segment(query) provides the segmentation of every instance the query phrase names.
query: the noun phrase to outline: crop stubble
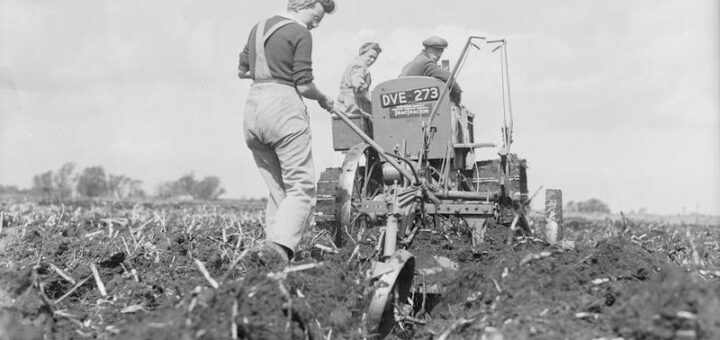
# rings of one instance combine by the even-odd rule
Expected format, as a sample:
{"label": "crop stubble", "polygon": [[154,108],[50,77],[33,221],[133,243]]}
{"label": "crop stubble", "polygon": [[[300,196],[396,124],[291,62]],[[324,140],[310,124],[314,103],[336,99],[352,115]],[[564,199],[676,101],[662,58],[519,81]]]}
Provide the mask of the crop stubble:
{"label": "crop stubble", "polygon": [[[369,230],[363,237],[337,250],[321,230],[309,230],[290,270],[260,264],[245,253],[262,239],[262,210],[225,204],[75,202],[62,205],[7,201],[0,204],[4,222],[0,242],[0,340],[46,334],[48,339],[260,339],[305,338],[361,339],[370,336],[362,321],[372,292],[365,275],[375,251],[376,230]],[[720,232],[718,226],[687,226],[645,222],[566,220],[566,238],[577,241],[576,250],[555,249],[535,238],[510,238],[505,227],[490,227],[482,245],[473,248],[460,220],[446,220],[432,232],[421,232],[411,250],[418,258],[431,255],[445,256],[459,263],[459,270],[429,277],[415,276],[416,283],[434,283],[443,290],[441,295],[424,294],[419,288],[412,299],[413,308],[402,311],[392,337],[404,339],[498,339],[559,339],[596,338],[720,339]]]}

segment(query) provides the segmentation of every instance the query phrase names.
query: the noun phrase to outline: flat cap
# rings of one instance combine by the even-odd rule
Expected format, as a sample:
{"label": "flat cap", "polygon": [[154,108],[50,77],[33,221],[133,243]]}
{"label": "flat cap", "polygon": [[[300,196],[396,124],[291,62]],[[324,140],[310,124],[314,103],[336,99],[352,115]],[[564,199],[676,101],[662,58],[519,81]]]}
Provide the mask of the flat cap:
{"label": "flat cap", "polygon": [[445,48],[448,46],[448,42],[443,38],[438,36],[433,36],[426,39],[421,43],[426,47]]}

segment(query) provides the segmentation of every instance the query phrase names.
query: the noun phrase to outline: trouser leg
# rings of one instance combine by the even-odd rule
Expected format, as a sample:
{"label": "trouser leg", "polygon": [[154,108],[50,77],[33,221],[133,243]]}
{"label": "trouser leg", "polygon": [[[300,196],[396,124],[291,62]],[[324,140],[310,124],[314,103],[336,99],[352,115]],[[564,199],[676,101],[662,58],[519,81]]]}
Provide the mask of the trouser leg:
{"label": "trouser leg", "polygon": [[451,122],[453,137],[453,143],[463,143],[463,132],[460,123],[461,120],[458,106],[452,103],[450,107],[451,111],[450,118],[451,116]]}
{"label": "trouser leg", "polygon": [[265,224],[266,228],[274,223],[275,218],[279,204],[285,197],[284,187],[280,162],[275,152],[270,146],[260,143],[248,143],[257,166],[269,190],[269,195],[265,213]]}
{"label": "trouser leg", "polygon": [[296,249],[315,203],[315,181],[311,150],[310,128],[305,106],[293,87],[269,83],[253,84],[246,105],[244,123],[245,139],[252,152],[257,165],[269,189],[270,195],[268,202],[266,216],[266,241],[277,243],[291,250]]}
{"label": "trouser leg", "polygon": [[294,250],[300,241],[302,233],[308,222],[315,204],[315,177],[312,156],[310,132],[309,128],[287,135],[276,144],[274,149],[280,162],[285,198],[279,202],[274,221],[266,228],[267,239]]}
{"label": "trouser leg", "polygon": [[470,138],[468,119],[467,115],[467,111],[461,107],[458,107],[459,116],[458,114],[460,129],[462,132],[462,143],[471,143]]}

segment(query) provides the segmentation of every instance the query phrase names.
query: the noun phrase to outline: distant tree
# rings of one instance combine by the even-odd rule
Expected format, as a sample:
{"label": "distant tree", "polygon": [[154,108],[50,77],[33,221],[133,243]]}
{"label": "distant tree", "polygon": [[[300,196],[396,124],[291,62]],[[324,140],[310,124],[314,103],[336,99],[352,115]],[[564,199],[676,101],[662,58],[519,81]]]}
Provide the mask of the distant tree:
{"label": "distant tree", "polygon": [[33,183],[32,190],[48,195],[52,193],[54,189],[53,180],[53,171],[47,171],[47,172],[33,176]]}
{"label": "distant tree", "polygon": [[85,168],[78,178],[77,190],[82,195],[88,197],[99,197],[107,194],[108,190],[108,184],[104,169],[100,166],[91,167]]}
{"label": "distant tree", "polygon": [[570,201],[565,205],[565,210],[569,212],[594,213],[610,213],[611,211],[607,204],[600,200],[595,198],[592,198],[585,201],[578,202]]}
{"label": "distant tree", "polygon": [[142,181],[134,179],[124,175],[119,175],[109,174],[107,177],[107,193],[111,196],[120,199],[124,199],[134,197],[144,197],[145,193],[142,187]]}
{"label": "distant tree", "polygon": [[221,186],[221,180],[216,176],[208,176],[199,181],[195,179],[194,174],[190,172],[173,181],[162,183],[156,187],[157,196],[161,198],[169,198],[192,197],[193,199],[208,200],[215,200],[220,196],[226,192]]}
{"label": "distant tree", "polygon": [[77,178],[74,175],[75,164],[70,162],[66,163],[54,174],[53,179],[54,187],[58,195],[62,198],[67,198],[71,196],[73,192],[74,185]]}
{"label": "distant tree", "polygon": [[208,200],[215,200],[221,195],[225,193],[224,189],[220,187],[220,179],[216,176],[207,176],[202,181],[195,183],[192,190],[192,194],[193,198],[197,199]]}
{"label": "distant tree", "polygon": [[159,185],[156,189],[156,193],[158,197],[163,198],[170,198],[183,196],[188,195],[185,191],[181,186],[178,181],[170,181],[168,182],[164,182]]}
{"label": "distant tree", "polygon": [[592,198],[584,202],[584,208],[585,212],[598,213],[610,213],[611,211],[608,205],[604,202],[600,200],[595,198]]}
{"label": "distant tree", "polygon": [[124,198],[121,191],[127,182],[131,181],[131,179],[123,175],[117,175],[109,174],[107,178],[108,189],[108,193],[116,198]]}
{"label": "distant tree", "polygon": [[197,183],[192,172],[186,174],[179,178],[176,182],[176,189],[179,189],[183,195],[192,195],[194,188]]}
{"label": "distant tree", "polygon": [[0,185],[0,194],[6,193],[11,194],[15,193],[19,193],[20,191],[17,186],[9,185]]}
{"label": "distant tree", "polygon": [[128,197],[145,197],[145,192],[142,187],[142,181],[138,180],[132,180],[127,184],[128,186]]}
{"label": "distant tree", "polygon": [[173,195],[173,189],[172,191],[173,182],[163,182],[156,187],[156,195],[161,198],[171,198]]}

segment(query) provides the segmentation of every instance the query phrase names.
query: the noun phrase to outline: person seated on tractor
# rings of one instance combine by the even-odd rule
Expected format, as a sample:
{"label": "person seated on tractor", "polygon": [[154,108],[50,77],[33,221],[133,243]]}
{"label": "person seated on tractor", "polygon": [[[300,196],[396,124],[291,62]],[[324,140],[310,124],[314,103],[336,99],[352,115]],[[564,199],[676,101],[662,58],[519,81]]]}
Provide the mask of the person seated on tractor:
{"label": "person seated on tractor", "polygon": [[[441,67],[437,64],[449,43],[443,38],[438,36],[433,36],[426,39],[422,42],[424,49],[414,59],[404,66],[399,77],[420,76],[433,77],[447,83],[451,76],[451,72]],[[468,115],[473,115],[460,104],[461,100],[462,91],[456,80],[450,90],[451,114],[451,123],[453,127],[454,143],[471,143],[468,125]]]}
{"label": "person seated on tractor", "polygon": [[336,107],[345,113],[350,114],[371,114],[371,99],[369,89],[372,81],[369,67],[374,64],[382,50],[377,42],[367,42],[362,44],[359,50],[359,54],[347,67],[342,77],[340,84],[340,93],[336,102]]}

